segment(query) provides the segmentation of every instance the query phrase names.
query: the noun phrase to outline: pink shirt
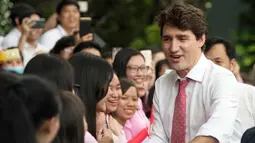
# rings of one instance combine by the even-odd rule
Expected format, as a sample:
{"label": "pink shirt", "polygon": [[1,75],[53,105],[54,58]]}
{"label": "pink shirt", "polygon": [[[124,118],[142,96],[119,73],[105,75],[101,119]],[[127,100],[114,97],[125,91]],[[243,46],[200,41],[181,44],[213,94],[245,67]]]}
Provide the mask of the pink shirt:
{"label": "pink shirt", "polygon": [[84,143],[98,143],[96,139],[88,132],[86,132],[85,135],[84,139]]}
{"label": "pink shirt", "polygon": [[138,104],[138,110],[131,119],[126,122],[124,129],[125,135],[127,139],[128,140],[132,139],[132,137],[136,136],[140,131],[147,127],[148,123],[149,123],[147,118],[143,110],[142,102],[140,98],[139,97]]}

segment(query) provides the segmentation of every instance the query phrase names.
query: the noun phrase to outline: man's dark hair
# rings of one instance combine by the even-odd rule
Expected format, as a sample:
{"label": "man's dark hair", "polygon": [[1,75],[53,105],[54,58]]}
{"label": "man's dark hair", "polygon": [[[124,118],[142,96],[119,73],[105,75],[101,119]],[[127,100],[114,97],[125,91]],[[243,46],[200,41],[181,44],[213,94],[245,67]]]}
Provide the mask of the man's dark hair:
{"label": "man's dark hair", "polygon": [[25,12],[26,14],[26,12],[34,9],[33,7],[25,3],[21,3],[14,5],[15,6],[11,9],[10,18],[12,22],[13,26],[17,26],[15,19],[17,19],[15,18],[21,19],[21,17],[22,17]]}
{"label": "man's dark hair", "polygon": [[105,51],[102,55],[103,59],[113,58],[112,57],[112,52],[110,51],[106,52]]}
{"label": "man's dark hair", "polygon": [[75,48],[73,52],[75,54],[80,52],[85,49],[94,49],[98,50],[101,55],[102,48],[101,50],[101,48],[97,43],[90,41],[86,41],[88,42],[82,42],[78,44]]}
{"label": "man's dark hair", "polygon": [[230,60],[235,59],[236,59],[236,53],[234,45],[229,41],[226,40],[222,38],[216,37],[208,39],[207,39],[205,43],[204,49],[204,53],[207,53],[214,45],[219,44],[223,44],[225,48],[226,53],[228,57]]}
{"label": "man's dark hair", "polygon": [[254,127],[247,129],[244,133],[241,139],[241,143],[254,143],[255,141],[255,127]]}
{"label": "man's dark hair", "polygon": [[207,24],[206,19],[204,15],[203,11],[191,5],[178,2],[180,3],[174,3],[169,7],[164,10],[163,10],[156,16],[156,20],[160,28],[161,34],[161,35],[164,33],[162,33],[164,25],[167,25],[175,27],[181,30],[190,30],[193,32],[197,39],[201,38],[204,35],[202,34],[207,34]]}
{"label": "man's dark hair", "polygon": [[50,52],[51,53],[56,54],[60,54],[60,52],[64,50],[64,49],[68,47],[75,46],[75,40],[74,36],[65,36],[58,40],[53,48]]}
{"label": "man's dark hair", "polygon": [[41,16],[40,12],[34,9],[27,9],[26,11],[22,13],[18,19],[19,19],[19,22],[21,25],[24,18],[32,16],[34,14],[38,15],[40,18]]}
{"label": "man's dark hair", "polygon": [[59,3],[58,4],[56,10],[56,12],[60,15],[61,12],[64,7],[68,5],[75,5],[79,10],[80,8],[76,0],[63,0]]}

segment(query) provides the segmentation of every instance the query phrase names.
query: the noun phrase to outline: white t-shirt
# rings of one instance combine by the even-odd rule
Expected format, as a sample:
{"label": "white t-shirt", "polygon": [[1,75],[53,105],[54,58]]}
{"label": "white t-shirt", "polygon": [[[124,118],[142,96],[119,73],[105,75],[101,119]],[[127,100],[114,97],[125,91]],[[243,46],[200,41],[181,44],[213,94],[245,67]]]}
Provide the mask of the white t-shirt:
{"label": "white t-shirt", "polygon": [[19,40],[21,36],[21,32],[16,28],[13,28],[4,38],[2,42],[2,46],[4,49],[12,47],[17,47],[18,45]]}
{"label": "white t-shirt", "polygon": [[61,25],[59,25],[55,28],[50,30],[43,34],[39,40],[41,44],[43,44],[45,46],[50,48],[50,50],[53,48],[58,40],[65,36],[68,36],[67,32],[65,31]]}
{"label": "white t-shirt", "polygon": [[43,45],[39,43],[37,45],[35,49],[30,46],[30,45],[26,43],[24,46],[24,48],[22,52],[23,58],[24,58],[23,63],[25,67],[29,61],[35,56],[36,56],[37,52],[43,52],[47,53],[49,52],[49,48],[48,48]]}

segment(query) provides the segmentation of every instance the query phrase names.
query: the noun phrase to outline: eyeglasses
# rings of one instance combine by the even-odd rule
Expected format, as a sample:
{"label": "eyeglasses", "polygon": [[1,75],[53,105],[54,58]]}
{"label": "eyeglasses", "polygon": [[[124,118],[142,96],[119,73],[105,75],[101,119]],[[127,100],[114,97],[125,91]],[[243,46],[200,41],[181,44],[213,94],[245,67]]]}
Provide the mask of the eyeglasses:
{"label": "eyeglasses", "polygon": [[136,73],[139,71],[137,70],[141,70],[143,73],[147,73],[150,67],[148,66],[143,66],[139,67],[133,66],[128,66],[127,69],[129,69],[131,73]]}

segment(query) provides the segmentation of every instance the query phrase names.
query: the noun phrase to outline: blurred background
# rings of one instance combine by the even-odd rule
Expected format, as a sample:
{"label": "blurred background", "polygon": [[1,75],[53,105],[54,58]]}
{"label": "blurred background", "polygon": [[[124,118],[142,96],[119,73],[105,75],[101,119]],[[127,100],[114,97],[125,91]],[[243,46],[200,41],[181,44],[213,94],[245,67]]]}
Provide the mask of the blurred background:
{"label": "blurred background", "polygon": [[[155,15],[163,8],[174,0],[80,0],[83,5],[81,11],[83,16],[90,16],[93,20],[93,31],[102,38],[106,44],[105,49],[110,49],[113,47],[130,47],[141,50],[153,45],[161,48],[161,42],[159,29],[154,20]],[[255,19],[252,17],[255,12],[255,0],[183,0],[202,9],[206,12],[209,32],[208,37],[217,36],[225,38],[230,40],[236,44],[237,53],[239,57],[238,61],[241,67],[241,72],[247,72],[251,70],[255,60]],[[21,2],[29,4],[37,8],[43,15],[43,17],[48,18],[51,14],[55,12],[55,7],[60,0],[0,0],[0,35],[5,35],[11,28],[11,22],[8,18],[13,4]]]}

